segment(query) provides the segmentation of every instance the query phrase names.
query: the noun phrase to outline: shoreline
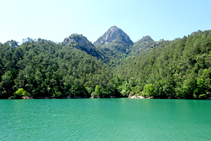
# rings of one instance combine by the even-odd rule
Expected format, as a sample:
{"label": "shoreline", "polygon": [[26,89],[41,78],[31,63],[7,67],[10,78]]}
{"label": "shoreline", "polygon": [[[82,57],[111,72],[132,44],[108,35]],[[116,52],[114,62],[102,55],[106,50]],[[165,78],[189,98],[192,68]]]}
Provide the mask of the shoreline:
{"label": "shoreline", "polygon": [[90,99],[88,98],[93,99],[107,98],[111,99],[109,98],[129,98],[127,97],[123,97],[109,96],[99,97],[101,96],[93,96],[95,97],[91,96],[92,97],[82,96],[83,97],[79,96],[72,96],[58,97],[47,97],[49,96],[45,97],[37,97],[35,98],[27,96],[24,96],[15,98],[11,97],[5,98],[0,98],[1,99],[12,99],[10,100],[15,99],[86,99],[84,98]]}
{"label": "shoreline", "polygon": [[[98,96],[90,97],[86,97],[88,96],[84,97],[77,96],[75,97],[68,96],[62,97],[38,97],[36,98],[25,96],[17,98],[2,98],[5,99],[24,99],[22,100],[29,99],[86,99],[84,98],[91,99],[96,99],[107,98],[111,99],[109,98],[122,98],[137,99],[187,99],[185,98],[173,98],[169,97],[161,98],[157,97],[159,98],[155,98],[151,96],[151,97],[138,96],[132,95],[134,96],[122,97],[109,96],[103,97]],[[199,98],[195,99],[193,98],[188,100],[211,100],[211,97],[208,98],[200,99]]]}
{"label": "shoreline", "polygon": [[135,99],[155,99],[152,97],[147,97],[141,96],[137,96],[133,95],[135,96],[128,96],[128,98]]}
{"label": "shoreline", "polygon": [[157,97],[159,98],[154,98],[153,96],[149,97],[139,96],[134,96],[136,95],[132,96],[128,96],[128,98],[135,99],[184,99],[197,100],[211,100],[211,97],[207,98],[194,98],[196,99],[192,98],[193,99],[187,98],[173,98],[169,97],[161,98]]}

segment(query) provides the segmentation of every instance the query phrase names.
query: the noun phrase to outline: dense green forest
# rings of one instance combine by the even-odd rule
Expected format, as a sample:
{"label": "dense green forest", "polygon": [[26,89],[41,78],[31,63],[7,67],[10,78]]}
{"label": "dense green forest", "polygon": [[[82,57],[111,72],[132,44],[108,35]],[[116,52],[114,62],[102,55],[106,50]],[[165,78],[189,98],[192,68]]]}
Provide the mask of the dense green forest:
{"label": "dense green forest", "polygon": [[[5,43],[0,45],[0,65],[1,69],[0,92],[0,98],[17,98],[23,95],[26,96],[30,96],[35,98],[44,96],[61,97],[67,96],[74,97],[78,96],[82,97],[99,96],[110,96],[114,95],[118,96],[116,89],[116,82],[114,75],[110,69],[101,61],[94,57],[89,55],[85,52],[75,48],[62,44],[56,44],[53,42],[41,39],[36,40],[28,39],[27,41],[18,46],[17,42],[13,41],[9,41]],[[100,91],[95,92],[96,85]]]}
{"label": "dense green forest", "polygon": [[[91,48],[91,53],[87,52],[87,48],[85,48],[76,42],[66,43],[73,39],[81,40],[76,36],[71,36],[65,39],[63,43],[55,43],[51,41],[42,39],[33,40],[28,38],[20,45],[15,41],[12,40],[0,45],[0,98],[19,98],[26,96],[35,98],[44,97],[53,97],[57,98],[68,97],[92,97],[90,96],[101,97],[139,95],[148,97],[152,96],[155,98],[206,98],[211,97],[211,31],[200,31],[191,33],[188,37],[178,38],[172,41],[168,41],[162,40],[158,42],[153,41],[148,35],[134,44],[127,47],[121,42],[118,47],[117,39],[114,41],[116,49],[108,48],[94,47],[86,38],[82,37]],[[121,53],[121,45],[125,52]]]}
{"label": "dense green forest", "polygon": [[122,87],[122,94],[125,95],[133,94],[137,94],[149,97],[150,96],[162,98],[203,98],[207,98],[211,96],[211,31],[199,31],[193,33],[187,37],[185,36],[180,39],[176,39],[172,41],[164,41],[157,47],[153,48],[147,52],[143,52],[127,61],[121,64],[119,67],[115,68],[115,72],[124,80]]}

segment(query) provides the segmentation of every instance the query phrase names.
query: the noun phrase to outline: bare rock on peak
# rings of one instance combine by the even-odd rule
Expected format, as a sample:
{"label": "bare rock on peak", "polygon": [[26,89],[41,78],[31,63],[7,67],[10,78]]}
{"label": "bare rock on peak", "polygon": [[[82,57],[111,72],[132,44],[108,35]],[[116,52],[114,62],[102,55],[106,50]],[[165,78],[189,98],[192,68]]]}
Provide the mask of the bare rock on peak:
{"label": "bare rock on peak", "polygon": [[103,34],[99,39],[98,37],[98,40],[94,42],[94,46],[95,45],[99,44],[102,45],[106,43],[109,43],[115,40],[119,35],[122,36],[124,41],[128,44],[132,45],[133,43],[128,35],[121,29],[115,26],[113,26],[109,29],[108,30],[108,31]]}
{"label": "bare rock on peak", "polygon": [[128,35],[121,29],[116,26],[111,26],[113,27],[109,28],[107,32],[106,32],[92,44],[96,45],[94,46],[100,46],[106,48],[115,49],[113,50],[119,51],[123,53],[127,52],[126,51],[126,49],[130,48],[128,47],[134,44],[133,43]]}
{"label": "bare rock on peak", "polygon": [[86,37],[81,34],[73,34],[67,38],[64,39],[63,44],[67,45],[71,47],[76,47],[74,48],[80,49],[88,53],[89,54],[94,56],[98,58],[99,60],[101,57],[100,52],[99,54],[95,47]]}

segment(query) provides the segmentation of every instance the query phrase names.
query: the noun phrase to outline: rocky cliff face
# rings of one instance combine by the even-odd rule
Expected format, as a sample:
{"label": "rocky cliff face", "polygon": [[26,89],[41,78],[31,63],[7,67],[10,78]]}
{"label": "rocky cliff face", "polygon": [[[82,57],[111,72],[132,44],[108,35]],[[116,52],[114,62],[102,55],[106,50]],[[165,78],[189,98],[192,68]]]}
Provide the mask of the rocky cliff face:
{"label": "rocky cliff face", "polygon": [[101,57],[101,56],[98,52],[94,46],[86,37],[81,34],[73,34],[67,38],[64,39],[63,44],[68,45],[68,46],[77,48],[82,50],[93,56],[97,57],[99,60]]}
{"label": "rocky cliff face", "polygon": [[132,45],[133,45],[133,43],[128,35],[122,30],[115,26],[113,26],[99,38],[94,43],[95,46],[100,46],[106,48],[108,48],[123,52],[124,53],[125,53],[127,48]]}
{"label": "rocky cliff face", "polygon": [[120,29],[115,26],[113,26],[99,38],[98,39],[98,40],[94,42],[94,46],[95,45],[99,44],[102,45],[106,43],[110,43],[116,39],[117,39],[118,36],[122,36],[123,40],[128,44],[130,45],[133,44],[133,43],[130,38],[124,31]]}

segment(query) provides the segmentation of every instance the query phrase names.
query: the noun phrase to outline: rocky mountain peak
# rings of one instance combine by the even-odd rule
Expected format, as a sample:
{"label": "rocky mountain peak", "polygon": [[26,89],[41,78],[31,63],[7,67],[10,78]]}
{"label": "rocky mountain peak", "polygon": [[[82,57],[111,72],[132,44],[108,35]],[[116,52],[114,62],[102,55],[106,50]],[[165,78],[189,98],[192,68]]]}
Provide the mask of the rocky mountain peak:
{"label": "rocky mountain peak", "polygon": [[71,34],[73,35],[69,36],[69,38],[66,38],[63,43],[66,44],[76,44],[76,43],[80,46],[84,47],[85,48],[89,51],[90,51],[93,45],[92,44],[86,37],[81,34]]}
{"label": "rocky mountain peak", "polygon": [[112,26],[112,27],[108,29],[108,31],[104,33],[101,37],[97,39],[98,40],[94,42],[94,45],[102,45],[113,42],[116,38],[117,40],[118,35],[119,37],[120,35],[126,44],[131,44],[129,45],[133,44],[133,43],[128,35],[121,29],[116,26]]}
{"label": "rocky mountain peak", "polygon": [[68,46],[76,48],[84,51],[87,52],[87,53],[97,57],[98,59],[101,58],[100,54],[99,54],[94,46],[86,37],[81,34],[72,34],[72,35],[64,39],[63,44],[68,45]]}

